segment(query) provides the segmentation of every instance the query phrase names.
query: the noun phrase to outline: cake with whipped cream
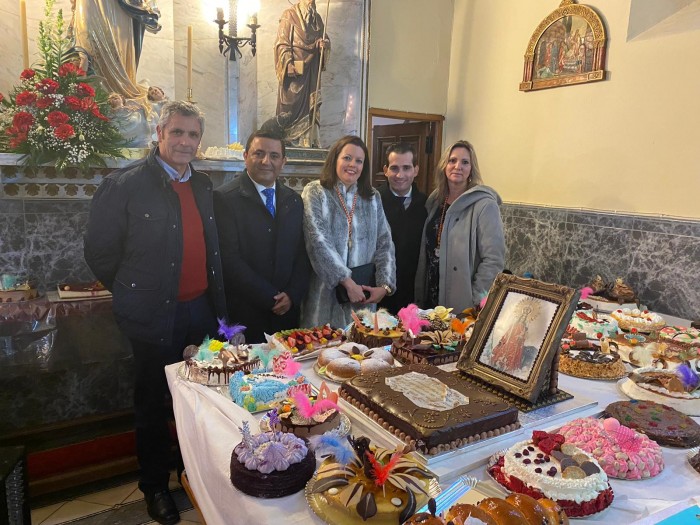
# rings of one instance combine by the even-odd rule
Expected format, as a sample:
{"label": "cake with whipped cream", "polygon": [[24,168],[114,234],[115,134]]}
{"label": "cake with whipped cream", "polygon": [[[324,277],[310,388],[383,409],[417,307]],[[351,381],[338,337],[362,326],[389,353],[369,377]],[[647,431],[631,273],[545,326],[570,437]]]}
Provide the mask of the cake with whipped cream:
{"label": "cake with whipped cream", "polygon": [[250,372],[259,365],[259,359],[250,357],[250,345],[233,345],[216,340],[207,338],[200,346],[192,345],[187,346],[183,352],[183,356],[185,363],[185,378],[196,383],[212,386],[228,385],[231,376],[237,371]]}
{"label": "cake with whipped cream", "polygon": [[592,310],[576,310],[569,324],[569,331],[584,333],[588,339],[598,340],[604,337],[615,337],[619,332],[618,322],[606,315],[597,314]]}
{"label": "cake with whipped cream", "polygon": [[634,328],[640,332],[647,333],[658,331],[667,324],[661,315],[645,310],[641,310],[637,308],[632,309],[628,308],[621,308],[615,310],[610,314],[612,318],[616,320],[621,330],[630,331]]}
{"label": "cake with whipped cream", "polygon": [[288,376],[280,370],[268,372],[257,370],[249,374],[238,371],[231,376],[229,383],[229,393],[233,402],[252,413],[271,409],[277,404],[294,396],[295,392],[300,391],[307,395],[311,394],[312,390],[311,385],[303,375],[298,372]]}
{"label": "cake with whipped cream", "polygon": [[683,364],[672,370],[663,370],[651,367],[640,368],[631,373],[628,378],[620,383],[620,390],[632,399],[642,401],[652,401],[669,406],[689,416],[700,416],[700,378],[688,365]]}
{"label": "cake with whipped cream", "polygon": [[566,513],[569,517],[582,517],[600,512],[611,504],[614,496],[607,475],[595,458],[578,447],[566,441],[562,434],[551,434],[541,431],[534,431],[532,439],[519,442],[510,448],[489,467],[489,473],[497,482],[509,490],[526,494],[536,499],[544,497],[554,500]]}
{"label": "cake with whipped cream", "polygon": [[663,454],[660,446],[647,436],[623,425],[616,418],[608,418],[604,420],[589,417],[576,419],[564,425],[558,432],[565,437],[566,443],[572,443],[593,456],[609,477],[621,479],[636,480],[645,479],[657,476],[664,468]]}
{"label": "cake with whipped cream", "polygon": [[626,375],[626,368],[619,355],[614,353],[603,353],[598,346],[584,349],[576,349],[574,340],[570,343],[563,343],[559,363],[559,371],[572,376],[590,379],[609,379],[607,380],[620,379]]}
{"label": "cake with whipped cream", "polygon": [[306,441],[290,433],[276,432],[267,432],[255,435],[251,434],[246,421],[241,429],[243,439],[233,450],[230,463],[230,478],[233,485],[239,490],[251,496],[263,498],[276,498],[293,494],[303,489],[314,473],[316,466],[316,460],[313,451],[308,448]]}

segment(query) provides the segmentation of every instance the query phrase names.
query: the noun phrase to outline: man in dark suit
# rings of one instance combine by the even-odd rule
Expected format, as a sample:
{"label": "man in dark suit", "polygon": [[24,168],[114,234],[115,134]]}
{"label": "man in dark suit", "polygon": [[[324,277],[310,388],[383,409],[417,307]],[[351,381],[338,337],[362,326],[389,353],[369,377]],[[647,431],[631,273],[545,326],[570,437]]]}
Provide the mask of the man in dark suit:
{"label": "man in dark suit", "polygon": [[378,188],[386,217],[391,229],[393,241],[395,245],[397,288],[394,294],[383,299],[379,306],[386,308],[393,313],[414,301],[414,283],[417,266],[423,228],[427,217],[426,202],[426,195],[418,190],[414,181],[418,173],[417,156],[412,145],[405,143],[394,143],[387,150],[387,158],[383,170],[388,182]]}
{"label": "man in dark suit", "polygon": [[214,205],[216,221],[218,225],[229,321],[247,326],[245,334],[247,342],[264,342],[264,334],[299,327],[300,306],[308,288],[310,265],[306,252],[302,228],[303,204],[300,195],[277,180],[286,162],[285,145],[276,134],[257,130],[248,139],[244,154],[246,169],[239,177],[215,191]]}

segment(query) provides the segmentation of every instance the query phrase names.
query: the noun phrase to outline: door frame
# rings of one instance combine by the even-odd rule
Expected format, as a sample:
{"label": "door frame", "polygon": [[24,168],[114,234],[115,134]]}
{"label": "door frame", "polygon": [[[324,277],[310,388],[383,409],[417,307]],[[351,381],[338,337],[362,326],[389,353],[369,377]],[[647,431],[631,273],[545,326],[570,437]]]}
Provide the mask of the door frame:
{"label": "door frame", "polygon": [[[435,142],[433,150],[437,165],[442,154],[443,127],[445,116],[437,114],[412,112],[369,107],[367,117],[367,132],[366,143],[369,150],[370,156],[373,154],[373,118],[390,118],[398,120],[407,120],[421,122],[431,122],[435,124]],[[374,159],[370,157],[370,167]],[[429,180],[432,180],[432,172],[429,176]],[[428,185],[432,188],[432,183]]]}

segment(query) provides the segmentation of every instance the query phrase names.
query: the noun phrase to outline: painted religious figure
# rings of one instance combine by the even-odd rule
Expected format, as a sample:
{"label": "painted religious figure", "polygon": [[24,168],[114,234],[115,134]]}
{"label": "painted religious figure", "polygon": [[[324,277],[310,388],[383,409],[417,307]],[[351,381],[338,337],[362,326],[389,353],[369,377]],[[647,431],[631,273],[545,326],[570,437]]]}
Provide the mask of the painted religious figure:
{"label": "painted religious figure", "polygon": [[534,71],[534,79],[546,79],[589,72],[593,70],[594,41],[592,28],[584,18],[576,16],[566,16],[557,20],[546,29],[539,40],[535,53],[536,61]]}
{"label": "painted religious figure", "polygon": [[524,381],[528,379],[551,322],[556,312],[557,305],[553,303],[515,292],[510,292],[504,302],[502,310],[485,345],[479,361],[495,369]]}
{"label": "painted religious figure", "polygon": [[283,12],[279,22],[277,38],[274,49],[275,70],[279,85],[278,90],[275,124],[283,130],[288,144],[305,147],[319,147],[320,105],[320,71],[324,68],[330,52],[330,41],[324,31],[324,23],[316,8],[315,0],[301,0]]}

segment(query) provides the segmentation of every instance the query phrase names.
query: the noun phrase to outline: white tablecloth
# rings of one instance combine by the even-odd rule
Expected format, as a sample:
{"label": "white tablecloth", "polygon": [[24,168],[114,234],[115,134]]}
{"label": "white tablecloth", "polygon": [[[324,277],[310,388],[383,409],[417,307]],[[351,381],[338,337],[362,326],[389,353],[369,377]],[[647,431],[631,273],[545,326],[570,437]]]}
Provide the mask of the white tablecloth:
{"label": "white tablecloth", "polygon": [[[274,500],[253,498],[240,492],[231,485],[229,478],[230,458],[233,448],[242,439],[238,427],[245,421],[249,421],[253,429],[257,428],[259,416],[251,415],[212,388],[192,383],[179,377],[177,372],[182,363],[178,363],[165,368],[172,395],[179,439],[188,478],[199,507],[208,525],[318,524],[323,523],[308,507],[302,493]],[[615,496],[612,506],[599,515],[588,517],[585,522],[628,524],[674,504],[700,495],[700,475],[688,464],[685,449],[664,448],[665,469],[661,474],[651,480],[637,481],[610,480]],[[589,381],[560,374],[560,387],[568,392],[598,401],[597,413],[613,401],[627,399],[616,390],[615,382]],[[321,381],[311,368],[313,361],[307,361],[302,370],[313,384]],[[481,464],[468,473],[480,479],[486,479],[485,469]],[[522,437],[515,437],[499,443],[499,448],[506,448]],[[484,464],[490,452],[484,451]],[[656,523],[654,519],[644,523]]]}

